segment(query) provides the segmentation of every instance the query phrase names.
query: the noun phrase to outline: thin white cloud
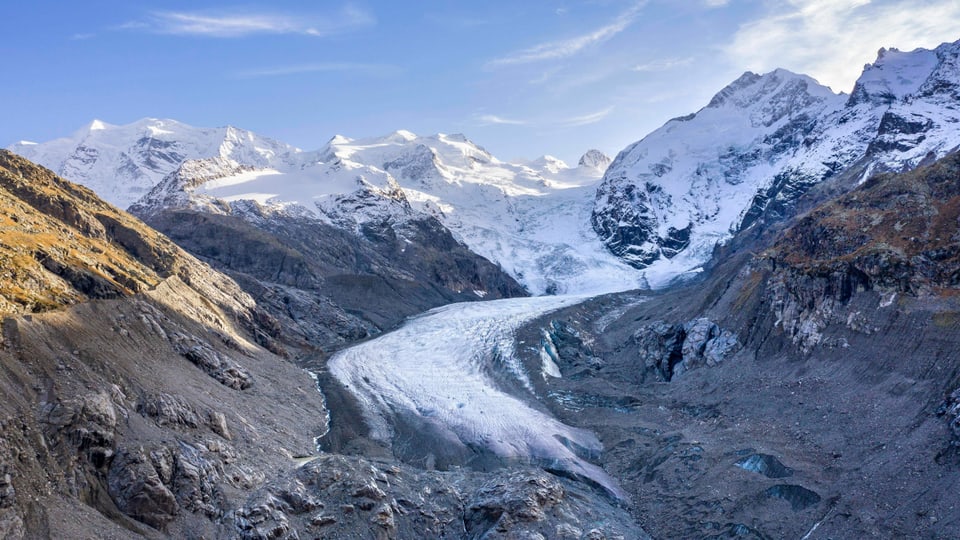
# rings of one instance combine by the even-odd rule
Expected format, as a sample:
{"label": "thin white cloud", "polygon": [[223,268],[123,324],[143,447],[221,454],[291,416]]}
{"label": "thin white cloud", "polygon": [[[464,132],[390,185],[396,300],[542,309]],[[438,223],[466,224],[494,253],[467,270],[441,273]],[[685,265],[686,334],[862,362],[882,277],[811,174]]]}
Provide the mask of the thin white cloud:
{"label": "thin white cloud", "polygon": [[525,125],[529,122],[522,120],[506,118],[501,116],[490,114],[483,114],[476,117],[480,125]]}
{"label": "thin white cloud", "polygon": [[567,58],[576,54],[588,47],[605,41],[624,31],[636,18],[645,2],[638,2],[625,12],[618,16],[613,22],[591,32],[565,40],[553,41],[544,43],[512,53],[506,56],[492,60],[487,63],[487,67],[491,68],[531,63],[540,61]]}
{"label": "thin white cloud", "polygon": [[220,38],[234,38],[260,34],[295,34],[321,37],[336,34],[375,24],[375,20],[371,14],[352,6],[346,6],[334,15],[326,17],[316,17],[258,12],[171,11],[152,12],[145,20],[132,21],[119,26],[123,30],[138,30],[161,34],[197,36]]}
{"label": "thin white cloud", "polygon": [[778,11],[742,25],[725,49],[732,62],[742,68],[763,72],[779,67],[808,74],[837,91],[850,91],[864,63],[873,61],[880,47],[896,47],[902,50],[911,50],[918,47],[931,48],[943,42],[960,39],[960,3],[955,0],[895,0],[880,3],[869,0],[791,0],[778,5]]}
{"label": "thin white cloud", "polygon": [[729,4],[730,0],[704,0],[704,4],[708,7],[713,8],[725,7]]}
{"label": "thin white cloud", "polygon": [[254,69],[236,72],[234,75],[239,78],[258,78],[284,76],[310,73],[331,72],[352,72],[361,73],[373,76],[391,76],[403,70],[397,66],[380,64],[348,63],[317,63],[279,66],[259,69]]}
{"label": "thin white cloud", "polygon": [[607,117],[615,109],[612,106],[595,112],[579,116],[571,117],[559,122],[560,125],[567,127],[577,127],[596,123]]}
{"label": "thin white cloud", "polygon": [[476,123],[481,126],[500,125],[521,126],[563,128],[583,126],[596,123],[609,116],[613,111],[615,107],[611,106],[604,109],[587,114],[558,119],[556,117],[546,118],[539,118],[532,121],[505,117],[492,114],[480,114],[475,116]]}
{"label": "thin white cloud", "polygon": [[690,65],[694,59],[693,57],[687,57],[683,58],[670,58],[661,60],[657,60],[636,65],[632,69],[632,71],[641,72],[656,72],[667,71],[674,68]]}
{"label": "thin white cloud", "polygon": [[91,39],[97,35],[93,33],[77,33],[70,36],[70,40],[78,41]]}

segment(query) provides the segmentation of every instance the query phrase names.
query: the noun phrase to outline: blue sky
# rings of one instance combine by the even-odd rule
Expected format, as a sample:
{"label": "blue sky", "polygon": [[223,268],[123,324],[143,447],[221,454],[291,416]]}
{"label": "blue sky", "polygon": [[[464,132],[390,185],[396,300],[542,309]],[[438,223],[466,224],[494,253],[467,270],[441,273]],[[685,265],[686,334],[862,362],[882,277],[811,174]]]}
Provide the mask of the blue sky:
{"label": "blue sky", "polygon": [[334,134],[365,138],[404,128],[419,134],[462,132],[503,159],[551,154],[573,162],[591,146],[613,154],[670,119],[699,109],[720,89],[747,69],[762,73],[778,67],[809,74],[835,90],[849,92],[864,63],[873,61],[880,46],[909,50],[960,39],[960,2],[953,0],[703,0],[415,1],[231,2],[98,0],[50,2],[8,2],[0,26],[0,52],[5,66],[0,86],[0,145],[22,140],[44,141],[73,132],[94,118],[121,125],[144,117],[172,118],[197,126],[235,125],[308,149],[320,148]]}

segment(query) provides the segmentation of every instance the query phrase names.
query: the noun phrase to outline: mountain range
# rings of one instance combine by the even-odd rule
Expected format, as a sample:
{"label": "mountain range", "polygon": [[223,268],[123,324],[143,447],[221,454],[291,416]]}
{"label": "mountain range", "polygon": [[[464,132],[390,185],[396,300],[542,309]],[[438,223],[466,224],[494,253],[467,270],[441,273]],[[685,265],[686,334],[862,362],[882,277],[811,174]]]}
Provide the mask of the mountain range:
{"label": "mountain range", "polygon": [[672,120],[611,158],[590,149],[574,168],[549,155],[529,162],[503,162],[463,135],[418,136],[405,130],[366,140],[335,136],[320,150],[306,151],[235,128],[196,128],[171,120],[145,119],[122,127],[95,121],[70,137],[46,143],[21,142],[0,153],[0,364],[0,537],[209,538],[775,538],[958,537],[960,524],[954,493],[960,480],[960,112],[960,41],[930,50],[882,50],[848,95],[836,94],[809,77],[782,70],[740,76],[695,114]]}
{"label": "mountain range", "polygon": [[[349,228],[374,220],[402,221],[409,209],[434,216],[470,249],[504,268],[533,294],[613,290],[650,285],[659,286],[704,264],[717,244],[763,220],[777,220],[794,201],[813,186],[843,174],[855,183],[875,172],[907,170],[955,149],[959,118],[955,108],[960,46],[953,42],[929,51],[881,50],[875,63],[867,65],[850,95],[837,94],[808,77],[780,69],[761,75],[748,72],[716,94],[704,109],[669,122],[621,152],[608,168],[608,159],[596,150],[587,153],[576,168],[548,156],[526,163],[503,163],[462,135],[417,136],[404,130],[379,138],[353,140],[337,135],[321,150],[307,152],[238,128],[197,129],[172,120],[145,119],[122,127],[96,121],[67,138],[39,144],[20,142],[10,149],[102,194],[112,203],[143,213],[165,208],[194,207],[218,213],[235,201],[246,201]],[[626,266],[643,269],[641,282]]]}
{"label": "mountain range", "polygon": [[388,222],[398,225],[417,217],[433,216],[474,252],[498,264],[534,294],[634,288],[644,284],[633,269],[605,251],[588,224],[594,189],[610,159],[597,151],[588,152],[575,168],[549,156],[525,163],[504,163],[462,135],[417,136],[404,130],[376,138],[354,140],[337,135],[321,150],[304,152],[235,128],[198,129],[170,120],[145,119],[126,126],[112,126],[96,121],[70,138],[39,144],[17,144],[11,149],[92,188],[100,187],[110,201],[139,215],[152,215],[164,210],[193,209],[211,213],[244,215],[243,208],[253,205],[280,219],[307,219],[355,232],[368,223]]}

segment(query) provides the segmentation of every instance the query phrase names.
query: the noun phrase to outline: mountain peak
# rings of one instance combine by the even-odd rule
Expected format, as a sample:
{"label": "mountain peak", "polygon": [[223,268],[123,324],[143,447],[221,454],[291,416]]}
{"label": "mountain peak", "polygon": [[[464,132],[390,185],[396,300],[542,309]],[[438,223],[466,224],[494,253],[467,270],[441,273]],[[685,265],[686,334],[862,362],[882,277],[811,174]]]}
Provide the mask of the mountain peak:
{"label": "mountain peak", "polygon": [[806,75],[798,74],[782,68],[778,68],[761,75],[748,71],[717,93],[708,104],[706,108],[715,108],[730,107],[742,109],[746,109],[764,101],[781,101],[784,94],[799,95],[805,96],[804,101],[811,100],[828,99],[837,95],[832,90]]}
{"label": "mountain peak", "polygon": [[946,50],[941,46],[936,51],[920,48],[906,53],[895,48],[882,48],[878,51],[877,58],[872,64],[867,64],[855,85],[848,102],[851,106],[863,103],[869,103],[881,105],[897,102],[909,95],[916,93],[936,69],[942,61],[937,52]]}
{"label": "mountain peak", "polygon": [[706,107],[711,108],[716,108],[722,106],[728,99],[732,95],[741,90],[750,86],[760,79],[760,75],[747,70],[739,77],[725,87],[713,97]]}
{"label": "mountain peak", "polygon": [[469,139],[462,133],[444,134],[440,133],[442,134],[438,134],[438,138],[442,140],[463,143],[470,143]]}
{"label": "mountain peak", "polygon": [[612,161],[612,159],[604,153],[595,149],[591,149],[582,155],[577,166],[592,168],[603,171],[609,166]]}
{"label": "mountain peak", "polygon": [[405,143],[415,141],[418,137],[417,135],[407,130],[399,129],[388,135],[383,139],[387,142]]}
{"label": "mountain peak", "polygon": [[107,129],[108,125],[104,122],[98,119],[94,119],[88,126],[88,131],[96,131],[103,130]]}

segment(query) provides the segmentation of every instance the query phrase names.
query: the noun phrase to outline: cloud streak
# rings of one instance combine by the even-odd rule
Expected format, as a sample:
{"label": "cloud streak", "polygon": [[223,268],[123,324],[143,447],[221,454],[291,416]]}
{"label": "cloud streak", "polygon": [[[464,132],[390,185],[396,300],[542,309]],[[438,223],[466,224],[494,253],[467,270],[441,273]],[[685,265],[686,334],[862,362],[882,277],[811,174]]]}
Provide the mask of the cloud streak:
{"label": "cloud streak", "polygon": [[687,57],[683,58],[671,58],[644,63],[635,66],[630,70],[637,72],[657,72],[666,71],[678,67],[688,66],[694,61],[694,57]]}
{"label": "cloud streak", "polygon": [[583,115],[571,117],[561,121],[559,125],[566,127],[578,127],[593,124],[599,122],[608,116],[613,112],[614,108],[612,106],[595,112]]}
{"label": "cloud streak", "polygon": [[612,22],[591,32],[563,40],[553,41],[540,44],[507,55],[490,61],[485,65],[489,68],[494,68],[538,62],[548,60],[561,59],[573,56],[587,48],[605,41],[624,31],[636,18],[645,2],[638,2],[625,12],[620,15]]}
{"label": "cloud streak", "polygon": [[528,124],[528,122],[524,120],[506,118],[501,116],[490,114],[484,114],[476,117],[480,125],[512,125],[519,126]]}
{"label": "cloud streak", "polygon": [[367,12],[348,5],[332,16],[322,17],[297,16],[284,14],[257,12],[172,11],[160,11],[151,13],[147,18],[122,24],[118,29],[149,32],[158,34],[220,38],[238,38],[254,35],[277,34],[292,34],[319,37],[337,34],[375,24],[375,18]]}
{"label": "cloud streak", "polygon": [[837,91],[850,91],[864,62],[873,59],[878,48],[894,46],[906,51],[920,47],[931,48],[945,41],[953,41],[960,37],[960,4],[954,0],[898,0],[882,3],[865,0],[791,0],[779,5],[777,11],[742,25],[724,51],[736,66],[762,72],[781,67],[808,74]]}
{"label": "cloud streak", "polygon": [[512,118],[491,114],[479,114],[474,117],[479,126],[503,125],[512,126],[550,127],[559,128],[578,127],[593,124],[599,122],[608,116],[613,112],[615,107],[611,106],[604,109],[590,113],[571,117],[558,119],[554,118],[543,118],[533,121]]}

